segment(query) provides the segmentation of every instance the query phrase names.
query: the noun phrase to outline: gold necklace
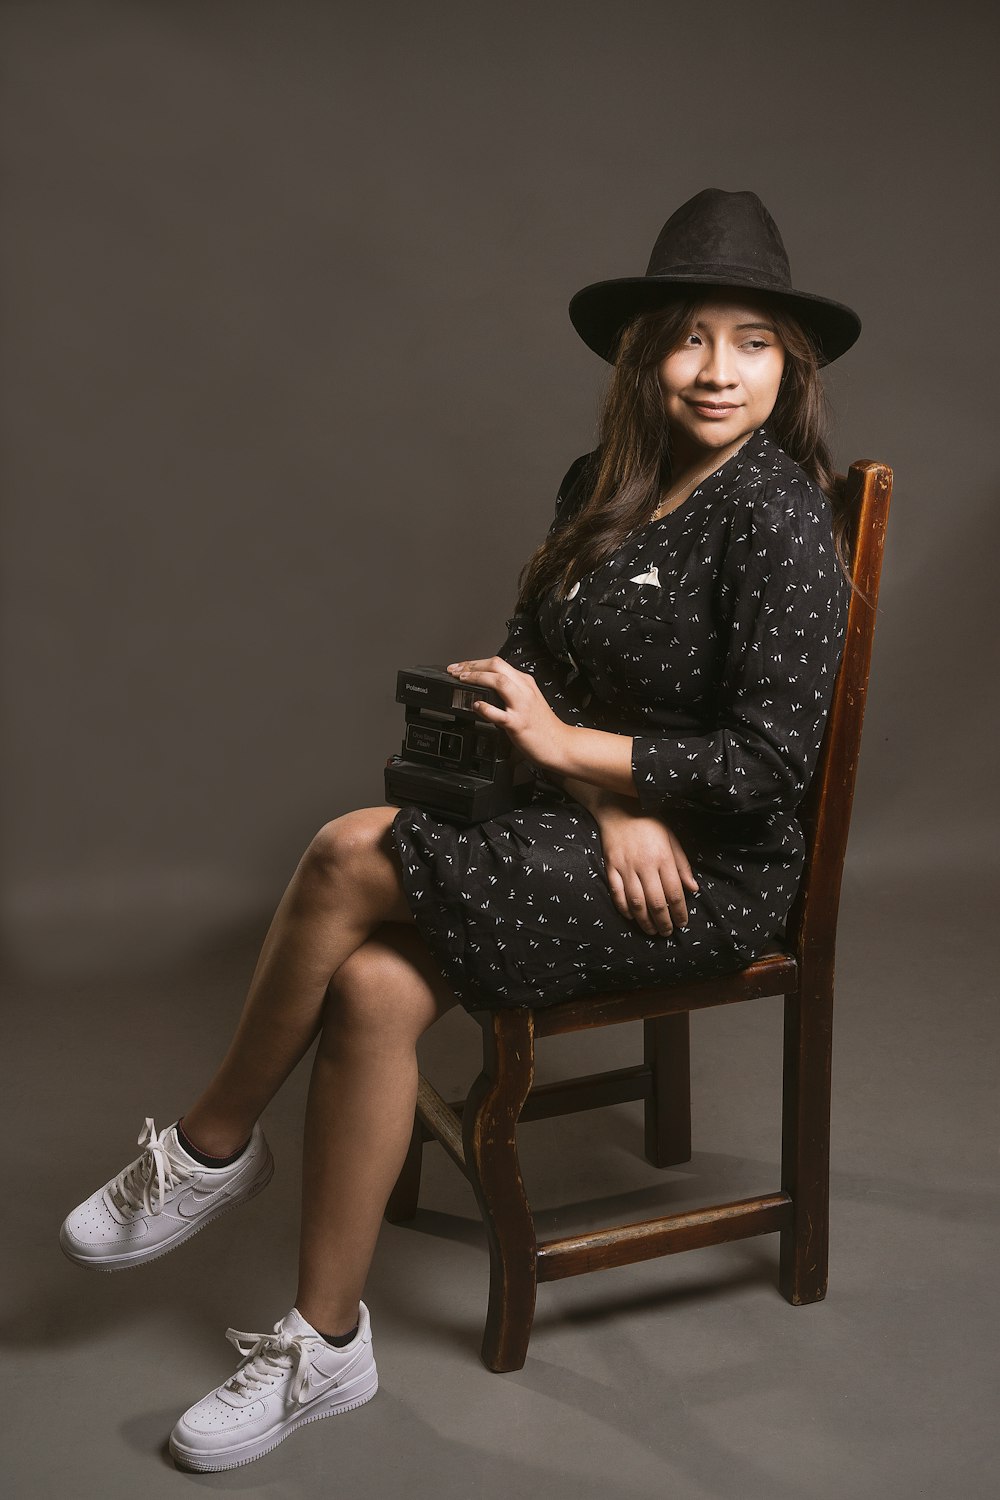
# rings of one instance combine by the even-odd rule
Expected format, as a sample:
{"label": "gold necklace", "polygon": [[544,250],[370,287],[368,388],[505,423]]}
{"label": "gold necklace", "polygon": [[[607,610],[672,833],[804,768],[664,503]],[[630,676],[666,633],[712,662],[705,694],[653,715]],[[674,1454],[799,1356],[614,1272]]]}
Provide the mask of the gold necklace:
{"label": "gold necklace", "polygon": [[[720,461],[717,456],[713,462],[712,466],[697,476],[693,483],[687,481],[674,492],[670,492],[659,502],[650,519],[655,520],[670,512],[664,508],[677,496],[683,496],[686,500],[700,484],[725,463],[731,455]],[[679,507],[673,505],[672,510]]]}
{"label": "gold necklace", "polygon": [[[674,510],[693,494],[697,487],[720,467],[716,461],[703,474],[699,474],[694,482],[687,480],[677,490],[668,490],[652,514],[651,520],[657,520]],[[677,500],[679,505],[669,505],[673,498]]]}

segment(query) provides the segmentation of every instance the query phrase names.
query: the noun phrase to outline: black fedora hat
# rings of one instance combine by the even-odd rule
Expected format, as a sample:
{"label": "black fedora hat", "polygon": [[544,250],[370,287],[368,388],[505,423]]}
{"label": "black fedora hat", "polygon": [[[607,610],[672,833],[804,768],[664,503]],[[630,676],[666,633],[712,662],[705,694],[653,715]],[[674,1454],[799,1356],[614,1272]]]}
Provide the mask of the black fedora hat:
{"label": "black fedora hat", "polygon": [[788,259],[778,228],[757,194],[747,191],[732,192],[711,188],[701,191],[674,212],[659,232],[644,276],[604,280],[586,285],[571,298],[568,311],[574,327],[586,344],[608,362],[613,362],[621,329],[636,315],[665,305],[685,290],[740,288],[765,294],[786,307],[805,326],[816,346],[820,364],[829,364],[854,344],[861,330],[861,320],[851,308],[825,297],[793,289]]}

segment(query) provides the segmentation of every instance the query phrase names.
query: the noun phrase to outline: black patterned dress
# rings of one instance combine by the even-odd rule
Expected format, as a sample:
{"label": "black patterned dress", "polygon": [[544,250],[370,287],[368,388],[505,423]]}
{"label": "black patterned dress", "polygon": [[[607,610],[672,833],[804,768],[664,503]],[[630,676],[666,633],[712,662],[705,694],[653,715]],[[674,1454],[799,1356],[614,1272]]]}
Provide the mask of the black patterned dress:
{"label": "black patterned dress", "polygon": [[[804,837],[796,812],[816,763],[845,637],[849,588],[835,555],[829,501],[778,445],[765,424],[674,511],[641,526],[563,600],[550,591],[533,614],[515,613],[499,655],[531,676],[564,722],[633,736],[632,771],[641,811],[664,819],[677,835],[701,890],[684,896],[690,920],[667,936],[647,934],[612,903],[597,822],[585,808],[538,771],[529,805],[463,829],[415,807],[401,808],[390,826],[414,920],[450,987],[468,1009],[547,1004],[592,994],[738,969],[780,935],[803,873]],[[550,534],[587,498],[597,450],[574,461],[560,486]]]}

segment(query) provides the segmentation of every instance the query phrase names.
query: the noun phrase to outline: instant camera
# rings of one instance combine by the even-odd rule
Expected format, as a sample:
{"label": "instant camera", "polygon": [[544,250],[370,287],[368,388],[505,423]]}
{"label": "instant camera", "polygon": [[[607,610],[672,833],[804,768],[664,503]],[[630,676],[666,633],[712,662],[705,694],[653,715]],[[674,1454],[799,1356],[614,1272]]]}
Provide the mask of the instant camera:
{"label": "instant camera", "polygon": [[394,806],[417,806],[449,822],[468,826],[528,803],[534,778],[530,763],[521,756],[502,727],[485,721],[471,706],[477,699],[504,708],[504,699],[492,688],[463,683],[440,666],[422,665],[398,671],[395,700],[405,705],[405,729],[400,754],[391,755],[385,765],[385,801]]}

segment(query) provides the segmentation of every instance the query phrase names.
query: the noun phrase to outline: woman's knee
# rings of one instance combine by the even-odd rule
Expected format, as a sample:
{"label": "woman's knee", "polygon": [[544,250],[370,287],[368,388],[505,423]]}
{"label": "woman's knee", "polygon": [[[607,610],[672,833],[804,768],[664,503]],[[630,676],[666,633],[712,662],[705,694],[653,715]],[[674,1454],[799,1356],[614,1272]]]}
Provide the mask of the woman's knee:
{"label": "woman's knee", "polygon": [[365,808],[345,813],[323,825],[314,836],[304,853],[300,868],[308,875],[326,880],[330,880],[357,873],[360,866],[371,857],[378,847],[384,832],[385,816],[379,816],[381,809]]}
{"label": "woman's knee", "polygon": [[412,932],[400,930],[390,939],[369,938],[342,963],[331,981],[324,1011],[323,1036],[329,1043],[346,1036],[380,1044],[413,1044],[455,1000],[440,976],[430,972],[429,956],[408,952],[416,939]]}

